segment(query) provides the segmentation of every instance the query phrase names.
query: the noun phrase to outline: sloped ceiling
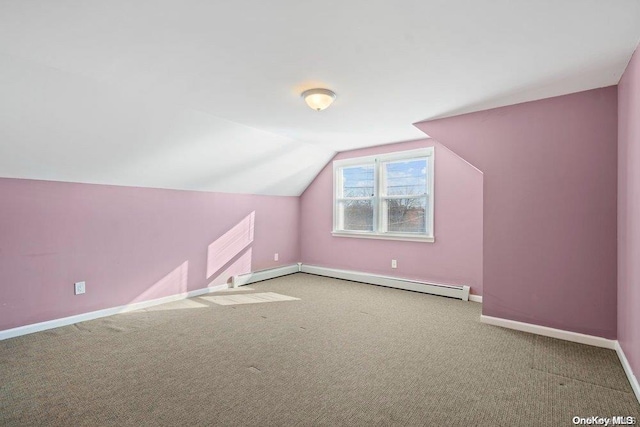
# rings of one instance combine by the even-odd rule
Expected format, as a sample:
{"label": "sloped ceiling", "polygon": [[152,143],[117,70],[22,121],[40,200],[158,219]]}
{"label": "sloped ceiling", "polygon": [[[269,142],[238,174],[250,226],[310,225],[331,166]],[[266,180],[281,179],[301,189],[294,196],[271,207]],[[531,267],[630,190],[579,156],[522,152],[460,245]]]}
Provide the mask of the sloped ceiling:
{"label": "sloped ceiling", "polygon": [[[616,84],[640,38],[640,0],[557,0],[530,0],[310,1],[289,0],[259,1],[146,1],[0,1],[0,176],[182,189],[298,196],[336,151],[424,137],[411,123],[425,120]],[[318,113],[307,108],[298,94],[316,85],[336,90],[338,97],[331,109]]]}

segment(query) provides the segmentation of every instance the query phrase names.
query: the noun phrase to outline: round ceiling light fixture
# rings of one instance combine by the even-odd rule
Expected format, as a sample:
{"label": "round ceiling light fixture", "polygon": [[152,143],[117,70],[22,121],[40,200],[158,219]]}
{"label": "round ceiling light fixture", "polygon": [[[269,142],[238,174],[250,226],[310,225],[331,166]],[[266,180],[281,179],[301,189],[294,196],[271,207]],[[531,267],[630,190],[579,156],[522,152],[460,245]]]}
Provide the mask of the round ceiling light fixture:
{"label": "round ceiling light fixture", "polygon": [[301,95],[309,107],[317,111],[323,110],[330,106],[335,99],[336,95],[333,91],[326,89],[319,88],[315,88],[304,91]]}

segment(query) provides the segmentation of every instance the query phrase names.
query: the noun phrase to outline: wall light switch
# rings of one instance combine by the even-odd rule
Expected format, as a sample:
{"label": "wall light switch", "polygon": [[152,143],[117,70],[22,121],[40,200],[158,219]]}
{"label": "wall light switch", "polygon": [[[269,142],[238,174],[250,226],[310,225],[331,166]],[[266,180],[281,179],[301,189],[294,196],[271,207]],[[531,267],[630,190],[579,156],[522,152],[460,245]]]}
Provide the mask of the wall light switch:
{"label": "wall light switch", "polygon": [[276,253],[274,255],[274,261],[278,261],[279,259],[279,255],[280,254]]}
{"label": "wall light switch", "polygon": [[391,261],[391,266],[393,269],[397,268],[397,260],[393,259]]}
{"label": "wall light switch", "polygon": [[84,294],[86,290],[86,283],[83,281],[79,282],[76,282],[74,285],[75,295]]}

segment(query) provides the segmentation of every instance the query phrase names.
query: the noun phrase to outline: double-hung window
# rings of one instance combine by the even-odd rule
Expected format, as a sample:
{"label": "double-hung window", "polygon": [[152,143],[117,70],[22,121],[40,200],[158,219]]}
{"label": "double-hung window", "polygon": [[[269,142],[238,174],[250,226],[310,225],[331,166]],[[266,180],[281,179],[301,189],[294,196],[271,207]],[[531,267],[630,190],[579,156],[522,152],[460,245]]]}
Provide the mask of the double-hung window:
{"label": "double-hung window", "polygon": [[434,151],[432,147],[422,149],[334,161],[334,217],[333,236],[358,237],[434,242]]}

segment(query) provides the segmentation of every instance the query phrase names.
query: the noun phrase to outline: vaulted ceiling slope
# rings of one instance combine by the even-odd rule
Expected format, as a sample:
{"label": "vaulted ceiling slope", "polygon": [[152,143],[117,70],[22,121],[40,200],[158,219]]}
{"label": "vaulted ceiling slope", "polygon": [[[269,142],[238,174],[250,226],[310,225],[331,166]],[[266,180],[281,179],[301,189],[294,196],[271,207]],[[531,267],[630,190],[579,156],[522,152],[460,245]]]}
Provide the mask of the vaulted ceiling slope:
{"label": "vaulted ceiling slope", "polygon": [[[291,0],[255,1],[155,0],[13,1],[0,1],[0,176],[197,190],[298,196],[336,151],[424,137],[411,123],[424,120],[616,84],[640,37],[640,0],[531,0],[307,1]],[[307,108],[299,97],[300,91],[317,86],[332,88],[339,95],[331,109],[318,113]]]}

